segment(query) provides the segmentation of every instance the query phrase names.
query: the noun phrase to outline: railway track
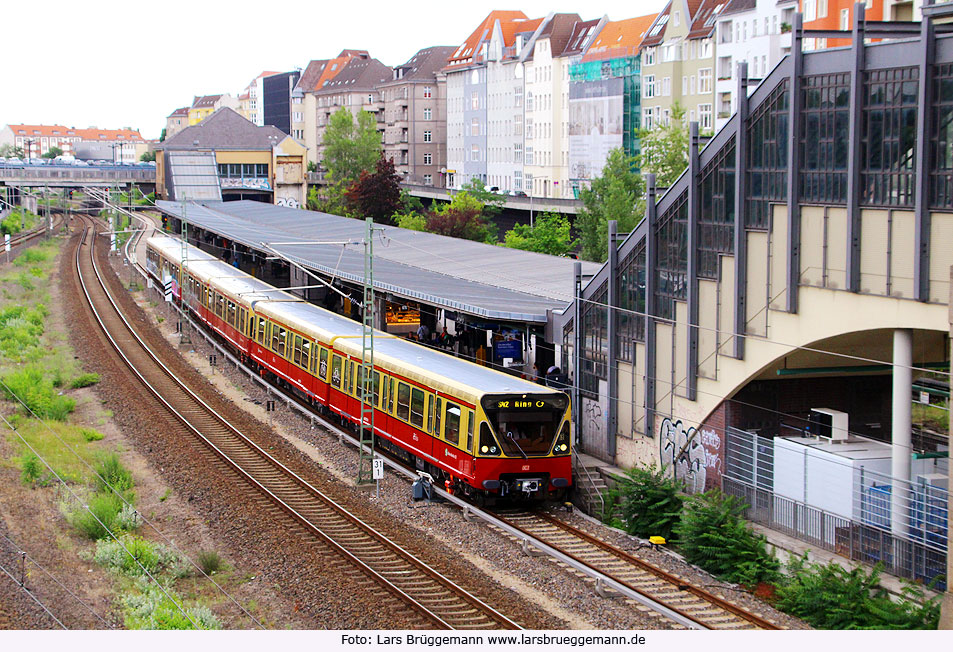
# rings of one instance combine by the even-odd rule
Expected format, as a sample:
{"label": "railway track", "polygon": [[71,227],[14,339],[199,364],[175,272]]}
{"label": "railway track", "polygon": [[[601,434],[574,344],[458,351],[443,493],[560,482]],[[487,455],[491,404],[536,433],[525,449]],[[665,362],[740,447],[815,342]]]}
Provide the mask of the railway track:
{"label": "railway track", "polygon": [[[595,582],[597,591],[604,594],[614,593],[639,603],[640,609],[654,612],[660,620],[691,629],[715,630],[782,629],[759,614],[752,613],[701,587],[695,586],[668,572],[615,547],[548,514],[537,512],[513,511],[506,513],[492,513],[478,508],[435,487],[434,491],[444,499],[460,507],[468,518],[479,518],[516,540],[527,553],[532,550],[548,555]],[[268,387],[269,391],[284,398],[286,403],[314,422],[319,422],[340,436],[358,444],[349,434],[296,399],[247,370],[249,377]],[[198,325],[193,322],[193,326],[239,368],[242,364],[236,359]],[[416,478],[415,471],[404,466],[397,460],[388,457],[387,463],[395,470],[410,478]]]}
{"label": "railway track", "polygon": [[[519,534],[541,542],[638,594],[661,605],[682,618],[677,621],[686,626],[701,629],[735,630],[756,629],[781,629],[760,615],[751,613],[731,603],[725,598],[688,582],[565,522],[543,511],[496,511],[495,516]],[[657,611],[662,618],[667,615]]]}
{"label": "railway track", "polygon": [[75,258],[76,270],[89,305],[114,348],[137,377],[182,425],[183,435],[196,437],[238,476],[269,501],[273,509],[292,519],[306,532],[362,571],[385,589],[393,600],[402,602],[418,613],[424,626],[451,629],[517,629],[521,627],[390,540],[280,463],[233,426],[174,376],[130,326],[107,288],[93,252],[97,238],[90,220],[84,220],[86,224]]}

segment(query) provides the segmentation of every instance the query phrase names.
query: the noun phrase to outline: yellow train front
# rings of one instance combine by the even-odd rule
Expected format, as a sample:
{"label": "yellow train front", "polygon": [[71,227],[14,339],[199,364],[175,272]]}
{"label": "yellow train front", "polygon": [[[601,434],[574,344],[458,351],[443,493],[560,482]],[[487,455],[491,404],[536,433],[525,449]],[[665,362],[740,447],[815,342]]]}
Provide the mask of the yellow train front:
{"label": "yellow train front", "polygon": [[[441,486],[482,502],[510,498],[534,500],[562,499],[571,486],[571,405],[566,394],[379,331],[374,331],[373,423],[378,445],[433,476]],[[360,324],[281,291],[192,247],[185,248],[173,238],[151,238],[147,244],[148,271],[162,284],[174,277],[174,296],[250,365],[264,375],[281,380],[299,397],[353,424],[358,423],[361,407],[359,374],[362,351]]]}

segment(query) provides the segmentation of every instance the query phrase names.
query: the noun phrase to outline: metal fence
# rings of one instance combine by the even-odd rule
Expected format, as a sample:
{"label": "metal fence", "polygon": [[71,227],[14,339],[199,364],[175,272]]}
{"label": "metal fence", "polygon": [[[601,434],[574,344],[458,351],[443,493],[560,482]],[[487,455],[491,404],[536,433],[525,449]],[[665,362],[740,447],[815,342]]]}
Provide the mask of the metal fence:
{"label": "metal fence", "polygon": [[838,514],[809,503],[775,492],[775,440],[730,428],[726,436],[726,463],[722,481],[723,492],[743,499],[748,506],[745,513],[747,519],[852,560],[870,564],[883,563],[886,571],[897,576],[936,585],[939,590],[945,589],[946,553],[948,538],[947,490],[927,485],[913,485],[904,500],[904,534],[891,531],[891,487],[899,485],[888,476],[864,469],[841,469],[849,484],[847,498],[851,504],[850,515]]}

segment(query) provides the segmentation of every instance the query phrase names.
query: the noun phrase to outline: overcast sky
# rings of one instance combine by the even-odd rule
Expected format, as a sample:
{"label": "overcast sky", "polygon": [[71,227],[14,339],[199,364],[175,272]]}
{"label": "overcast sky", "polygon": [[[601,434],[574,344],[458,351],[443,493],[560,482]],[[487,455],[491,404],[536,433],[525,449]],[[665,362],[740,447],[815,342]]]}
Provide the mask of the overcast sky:
{"label": "overcast sky", "polygon": [[232,1],[168,0],[141,2],[35,0],[31,2],[2,3],[0,21],[4,25],[0,61],[0,126],[19,123],[62,124],[75,127],[138,128],[145,138],[157,138],[169,113],[201,94],[238,93],[263,70],[283,72],[306,66],[311,59],[331,58],[345,48],[364,49],[390,67],[402,63],[423,46],[460,44],[492,9],[522,10],[531,19],[552,12],[579,13],[584,20],[608,15],[614,21],[659,11],[666,0],[575,0],[500,2],[422,2],[391,0]]}

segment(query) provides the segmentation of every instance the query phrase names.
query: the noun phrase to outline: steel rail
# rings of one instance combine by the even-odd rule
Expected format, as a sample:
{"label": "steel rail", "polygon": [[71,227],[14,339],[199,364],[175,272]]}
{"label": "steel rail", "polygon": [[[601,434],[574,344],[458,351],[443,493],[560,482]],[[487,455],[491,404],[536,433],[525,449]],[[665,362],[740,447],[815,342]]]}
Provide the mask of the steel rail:
{"label": "steel rail", "polygon": [[[466,518],[476,517],[516,538],[526,546],[531,546],[596,581],[598,585],[610,588],[627,598],[632,599],[684,626],[693,629],[712,629],[707,625],[698,621],[692,616],[678,611],[581,560],[553,546],[509,523],[503,519],[435,486],[433,490],[436,495],[460,509]],[[195,321],[188,312],[173,304],[179,315],[205,337],[207,341],[229,361],[268,391],[283,398],[286,404],[314,422],[318,422],[337,435],[339,439],[346,440],[356,447],[361,445],[351,434],[301,402],[297,398],[265,380],[237,358],[210,334],[203,325]],[[416,471],[408,468],[401,462],[388,456],[383,456],[384,462],[393,470],[411,480],[418,478]],[[735,615],[751,622],[759,617],[734,606],[730,608],[724,607]],[[645,570],[661,577],[668,573],[642,560],[637,561],[645,565]],[[777,625],[764,621],[765,629],[778,629]],[[677,585],[688,587],[687,583],[678,580]],[[145,271],[136,265],[140,274],[146,275]],[[691,587],[704,594],[703,588]],[[602,541],[603,546],[612,547]]]}
{"label": "steel rail", "polygon": [[[298,486],[319,499],[341,516],[362,529],[364,534],[372,538],[423,574],[454,592],[458,598],[482,611],[490,620],[506,627],[521,628],[516,623],[483,602],[406,551],[377,533],[359,519],[276,460],[218,414],[189,388],[180,382],[143,341],[127,322],[126,328],[157,366],[187,394],[259,456],[293,480]],[[171,405],[132,363],[106,328],[103,318],[93,306],[96,319],[123,360],[142,382],[172,413],[221,458],[254,486],[267,495],[284,510],[334,549],[396,594],[415,609],[422,612],[436,623],[449,629],[454,629],[453,625],[424,605],[345,548],[324,532],[296,509],[259,482],[210,440],[183,415]],[[94,247],[90,246],[91,262],[102,286],[106,297],[121,317],[121,311],[106,287],[92,253]],[[77,250],[77,267],[87,300],[93,307],[92,298],[82,277],[79,260],[80,246]]]}

